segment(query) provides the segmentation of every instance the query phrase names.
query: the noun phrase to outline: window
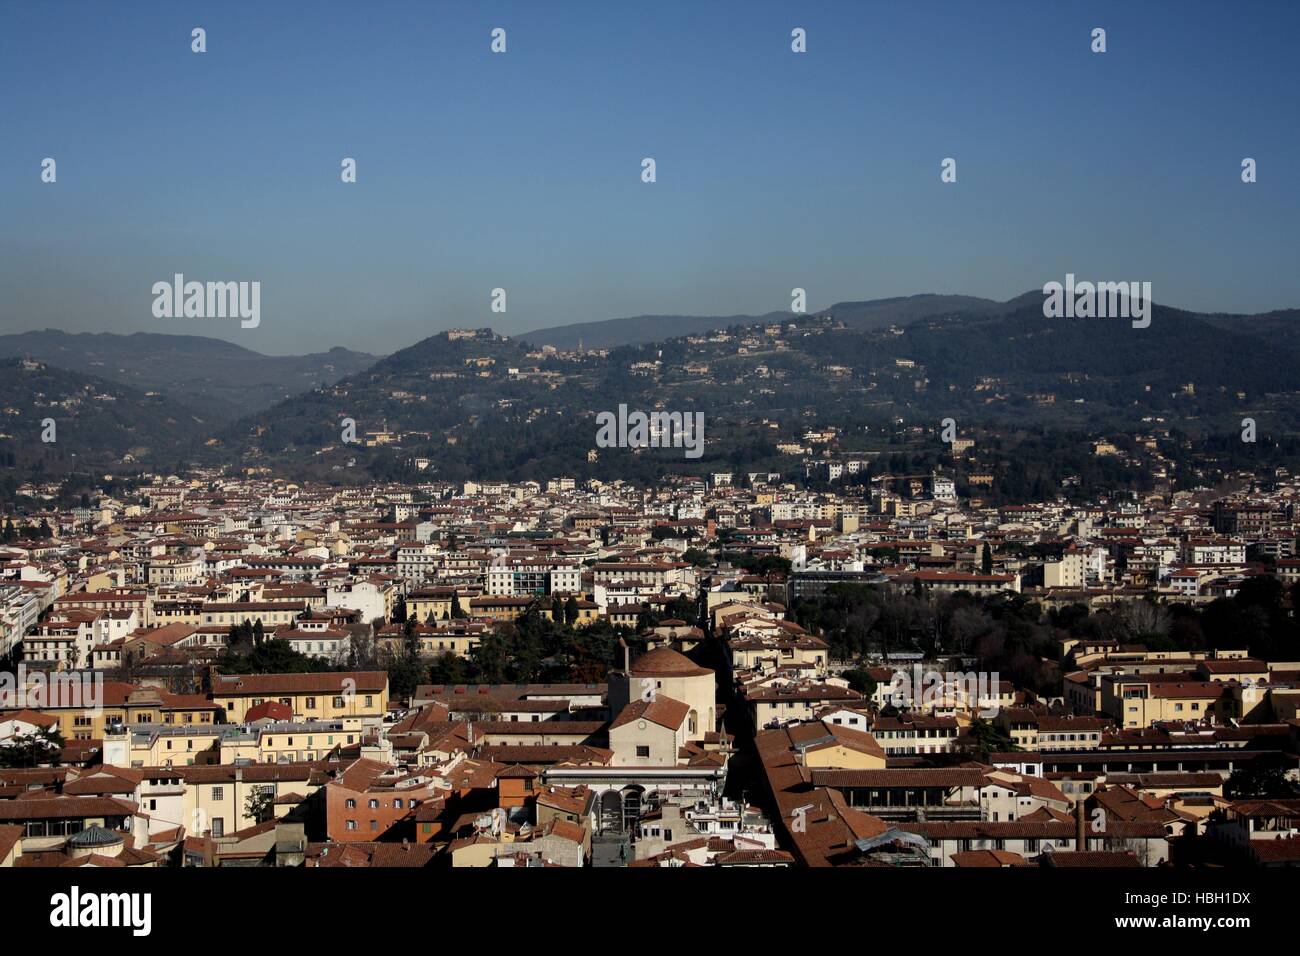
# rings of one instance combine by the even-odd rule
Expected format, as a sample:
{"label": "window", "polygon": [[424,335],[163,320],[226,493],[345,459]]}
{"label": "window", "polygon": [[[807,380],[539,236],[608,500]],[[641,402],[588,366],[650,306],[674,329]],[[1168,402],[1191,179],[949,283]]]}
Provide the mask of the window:
{"label": "window", "polygon": [[350,831],[355,831],[357,827],[356,826],[356,820],[347,820],[346,823],[346,829]]}
{"label": "window", "polygon": [[219,786],[214,786],[212,789],[212,799],[215,801],[219,801],[224,799],[224,788]]}
{"label": "window", "polygon": [[215,817],[212,821],[212,837],[222,837],[224,834],[224,819],[220,817]]}
{"label": "window", "polygon": [[356,805],[356,799],[348,798],[345,803],[345,809],[355,809]]}
{"label": "window", "polygon": [[316,697],[306,697],[304,705],[305,709],[314,709],[316,706]]}
{"label": "window", "polygon": [[650,750],[649,746],[638,745],[636,748],[636,757],[650,757]]}
{"label": "window", "polygon": [[369,807],[376,810],[379,806],[379,801],[376,799],[369,799]]}

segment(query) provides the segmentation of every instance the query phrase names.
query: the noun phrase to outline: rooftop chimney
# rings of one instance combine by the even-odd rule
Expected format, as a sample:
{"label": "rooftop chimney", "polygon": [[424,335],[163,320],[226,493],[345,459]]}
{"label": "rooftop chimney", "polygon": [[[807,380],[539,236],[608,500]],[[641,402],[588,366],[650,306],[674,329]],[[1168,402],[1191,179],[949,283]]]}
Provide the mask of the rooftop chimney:
{"label": "rooftop chimney", "polygon": [[1084,852],[1087,848],[1085,826],[1085,811],[1083,798],[1081,797],[1076,802],[1075,810],[1076,822],[1075,850],[1079,852]]}

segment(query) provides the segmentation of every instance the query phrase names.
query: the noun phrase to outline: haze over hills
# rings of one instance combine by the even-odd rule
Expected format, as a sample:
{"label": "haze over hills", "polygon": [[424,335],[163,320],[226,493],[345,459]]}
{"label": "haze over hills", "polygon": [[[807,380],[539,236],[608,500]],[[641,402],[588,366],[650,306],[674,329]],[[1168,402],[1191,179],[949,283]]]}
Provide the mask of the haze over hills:
{"label": "haze over hills", "polygon": [[[645,315],[572,324],[527,332],[518,337],[536,345],[551,345],[559,349],[586,348],[608,348],[624,345],[636,345],[736,326],[745,326],[789,319],[796,315],[788,311],[774,311],[760,315],[700,316],[670,315]],[[817,316],[831,314],[853,327],[866,329],[886,327],[891,324],[903,325],[919,319],[956,312],[978,313],[999,306],[994,300],[958,295],[919,294],[911,296],[839,303],[813,314]]]}
{"label": "haze over hills", "polygon": [[71,333],[47,329],[0,336],[0,358],[28,358],[67,370],[92,375],[145,392],[156,392],[201,411],[209,421],[232,419],[263,409],[295,394],[330,383],[372,365],[376,356],[335,347],[324,353],[294,356],[268,356],[220,339],[198,336],[145,333],[122,335],[107,333]]}
{"label": "haze over hills", "polygon": [[0,470],[29,468],[55,478],[80,468],[129,469],[151,465],[169,467],[214,424],[184,403],[79,372],[62,369],[33,360],[0,357]]}
{"label": "haze over hills", "polygon": [[[486,331],[435,335],[380,359],[338,349],[317,356],[267,357],[222,341],[182,336],[69,335],[50,331],[0,337],[0,354],[20,354],[66,370],[38,389],[31,374],[0,373],[0,403],[24,429],[4,428],[8,441],[38,441],[36,408],[110,425],[81,452],[155,465],[191,455],[215,465],[258,464],[313,477],[411,477],[415,458],[438,477],[519,478],[562,474],[652,481],[665,470],[803,470],[806,455],[777,449],[816,428],[839,428],[838,450],[878,454],[932,432],[943,418],[953,417],[962,429],[992,429],[1000,433],[1069,434],[1082,449],[1085,436],[1178,430],[1198,439],[1228,435],[1249,414],[1270,441],[1300,436],[1300,352],[1293,333],[1297,310],[1254,316],[1205,315],[1154,305],[1150,328],[1134,329],[1127,319],[1046,319],[1039,291],[1001,303],[961,296],[920,296],[841,304],[816,314],[676,318],[701,324],[699,331],[654,339],[593,352],[542,352],[533,336],[511,338]],[[680,449],[595,449],[595,415],[619,407],[705,414],[708,442],[699,461],[685,461]],[[109,417],[89,398],[106,391],[103,378],[131,386],[108,400]],[[637,332],[626,318],[609,323],[610,339]],[[359,445],[341,442],[343,420],[353,419]],[[16,458],[41,457],[39,445]]]}
{"label": "haze over hills", "polygon": [[[1133,328],[1128,319],[1046,319],[1040,293],[1029,293],[1002,304],[976,300],[973,308],[951,311],[943,301],[920,305],[937,312],[901,325],[909,300],[877,302],[805,316],[763,317],[730,333],[692,335],[612,348],[605,354],[539,351],[534,343],[481,330],[471,336],[439,334],[384,358],[365,372],[302,395],[234,424],[220,435],[222,455],[280,466],[291,462],[318,477],[351,470],[398,478],[416,457],[444,478],[517,478],[556,475],[652,480],[665,470],[803,469],[802,454],[778,451],[777,443],[799,442],[808,429],[837,427],[841,448],[880,452],[893,443],[936,430],[941,419],[952,416],[964,428],[1070,435],[1088,459],[1093,452],[1082,436],[1179,430],[1206,440],[1235,434],[1244,415],[1256,417],[1265,436],[1296,436],[1300,401],[1294,370],[1300,354],[1289,342],[1253,334],[1249,320],[1227,329],[1201,315],[1154,305],[1149,328]],[[699,462],[685,461],[679,449],[596,449],[596,413],[621,406],[703,413],[708,421],[708,446]],[[353,419],[361,445],[340,442],[340,422]],[[375,447],[363,447],[369,431]]]}

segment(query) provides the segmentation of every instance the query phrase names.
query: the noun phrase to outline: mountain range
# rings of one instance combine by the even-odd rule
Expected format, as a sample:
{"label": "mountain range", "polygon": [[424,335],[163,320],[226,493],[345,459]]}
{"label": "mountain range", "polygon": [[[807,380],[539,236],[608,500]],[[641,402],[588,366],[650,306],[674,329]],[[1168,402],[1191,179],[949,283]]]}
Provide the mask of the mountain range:
{"label": "mountain range", "polygon": [[107,333],[70,333],[49,329],[0,336],[0,358],[24,358],[97,377],[145,392],[155,392],[201,410],[208,421],[227,421],[270,406],[303,391],[331,383],[372,365],[376,356],[336,347],[321,353],[297,356],[268,356],[220,339],[199,336],[141,333],[122,335]]}
{"label": "mountain range", "polygon": [[[928,456],[939,421],[951,417],[965,430],[996,429],[1034,442],[1051,433],[1079,436],[1170,431],[1219,444],[1246,415],[1257,419],[1271,449],[1300,433],[1296,309],[1255,315],[1200,314],[1155,305],[1150,328],[1134,329],[1126,319],[1044,319],[1040,291],[1002,302],[963,296],[931,295],[841,303],[811,315],[634,317],[541,330],[511,338],[486,331],[437,334],[381,359],[341,349],[296,358],[263,356],[219,340],[180,336],[70,335],[52,330],[0,337],[0,355],[21,356],[47,367],[48,381],[17,360],[0,367],[0,401],[10,418],[0,445],[0,466],[50,456],[37,444],[38,404],[104,427],[62,430],[62,436],[91,435],[80,455],[149,464],[183,458],[218,465],[262,465],[309,477],[542,477],[559,474],[653,480],[662,471],[761,469],[789,472],[801,458],[784,449],[815,428],[838,427],[840,453],[890,454],[915,444]],[[684,462],[678,449],[600,449],[594,446],[595,415],[623,404],[633,409],[703,411],[707,421],[706,453],[699,462]],[[109,392],[116,396],[90,405],[84,396]],[[344,442],[350,420],[359,443]]]}
{"label": "mountain range", "polygon": [[[519,336],[535,345],[550,345],[560,349],[588,348],[592,349],[641,344],[737,326],[747,326],[791,319],[796,313],[777,311],[759,315],[702,316],[670,315],[645,315],[573,324],[536,330]],[[851,327],[863,329],[881,328],[893,324],[903,325],[932,316],[961,312],[977,314],[996,309],[999,304],[993,300],[957,295],[920,294],[912,296],[838,303],[813,315],[833,315]]]}

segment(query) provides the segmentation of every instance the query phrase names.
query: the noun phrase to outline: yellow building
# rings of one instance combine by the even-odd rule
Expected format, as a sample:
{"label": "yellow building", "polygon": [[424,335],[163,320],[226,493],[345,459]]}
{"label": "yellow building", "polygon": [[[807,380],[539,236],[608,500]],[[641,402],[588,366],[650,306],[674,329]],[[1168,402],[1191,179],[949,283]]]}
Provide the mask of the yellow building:
{"label": "yellow building", "polygon": [[886,753],[870,733],[824,722],[803,723],[788,727],[789,736],[799,760],[806,768],[869,769],[884,769],[886,765]]}
{"label": "yellow building", "polygon": [[216,762],[217,746],[222,731],[214,727],[177,727],[169,728],[153,726],[149,728],[106,733],[104,737],[103,761],[105,765],[124,767],[177,767]]}
{"label": "yellow building", "polygon": [[316,721],[300,723],[282,723],[254,726],[223,735],[220,741],[220,764],[234,764],[241,761],[261,764],[306,762],[324,759],[336,748],[354,746],[360,741],[363,733],[361,719],[352,719],[343,721]]}
{"label": "yellow building", "polygon": [[1144,728],[1163,721],[1198,721],[1207,717],[1216,723],[1224,723],[1236,715],[1229,683],[1162,680],[1146,676],[1106,675],[1101,682],[1101,710],[1113,718],[1122,728]]}
{"label": "yellow building", "polygon": [[[466,659],[472,650],[477,647],[488,628],[487,624],[461,621],[443,622],[437,627],[421,624],[416,626],[412,635],[418,647],[418,656],[432,658],[448,652]],[[382,628],[376,639],[376,649],[382,653],[390,653],[400,657],[406,652],[407,640],[404,624],[392,624]]]}
{"label": "yellow building", "polygon": [[435,622],[450,618],[453,605],[453,598],[457,599],[462,611],[468,614],[468,607],[472,594],[450,587],[421,588],[411,592],[406,598],[407,617],[415,619],[418,623],[427,623],[431,614]]}
{"label": "yellow building", "polygon": [[248,709],[267,701],[275,701],[290,707],[295,720],[339,720],[349,717],[380,719],[387,712],[389,700],[388,676],[384,671],[359,671],[297,674],[214,675],[212,695],[215,703],[224,709],[227,722],[243,723]]}
{"label": "yellow building", "polygon": [[213,602],[205,603],[202,608],[202,624],[209,626],[232,626],[239,625],[246,621],[253,622],[260,620],[265,628],[281,625],[292,624],[301,616],[307,605],[303,600],[293,601],[257,602]]}
{"label": "yellow building", "polygon": [[523,615],[534,602],[535,598],[493,595],[470,599],[468,611],[471,617],[484,617],[494,620],[512,620]]}
{"label": "yellow building", "polygon": [[29,689],[28,696],[32,708],[58,718],[60,732],[66,741],[103,739],[109,726],[121,724],[155,724],[204,727],[216,724],[217,705],[202,694],[172,694],[154,687],[139,687],[126,682],[95,680],[101,675],[80,672],[51,675],[42,696]]}
{"label": "yellow building", "polygon": [[[583,627],[600,619],[600,607],[592,601],[575,596],[575,602],[577,606],[577,617],[574,623],[574,627]],[[541,609],[540,614],[549,620],[555,620],[564,621],[567,598],[557,596],[555,606]]]}
{"label": "yellow building", "polygon": [[[252,826],[258,822],[248,813],[250,796],[256,793],[265,793],[273,800],[294,795],[308,799],[328,781],[328,774],[317,765],[305,763],[238,766],[221,765],[188,767],[180,770],[185,786],[183,801],[183,819],[189,834],[217,837]],[[276,810],[277,814],[286,813],[290,806],[282,803]]]}

